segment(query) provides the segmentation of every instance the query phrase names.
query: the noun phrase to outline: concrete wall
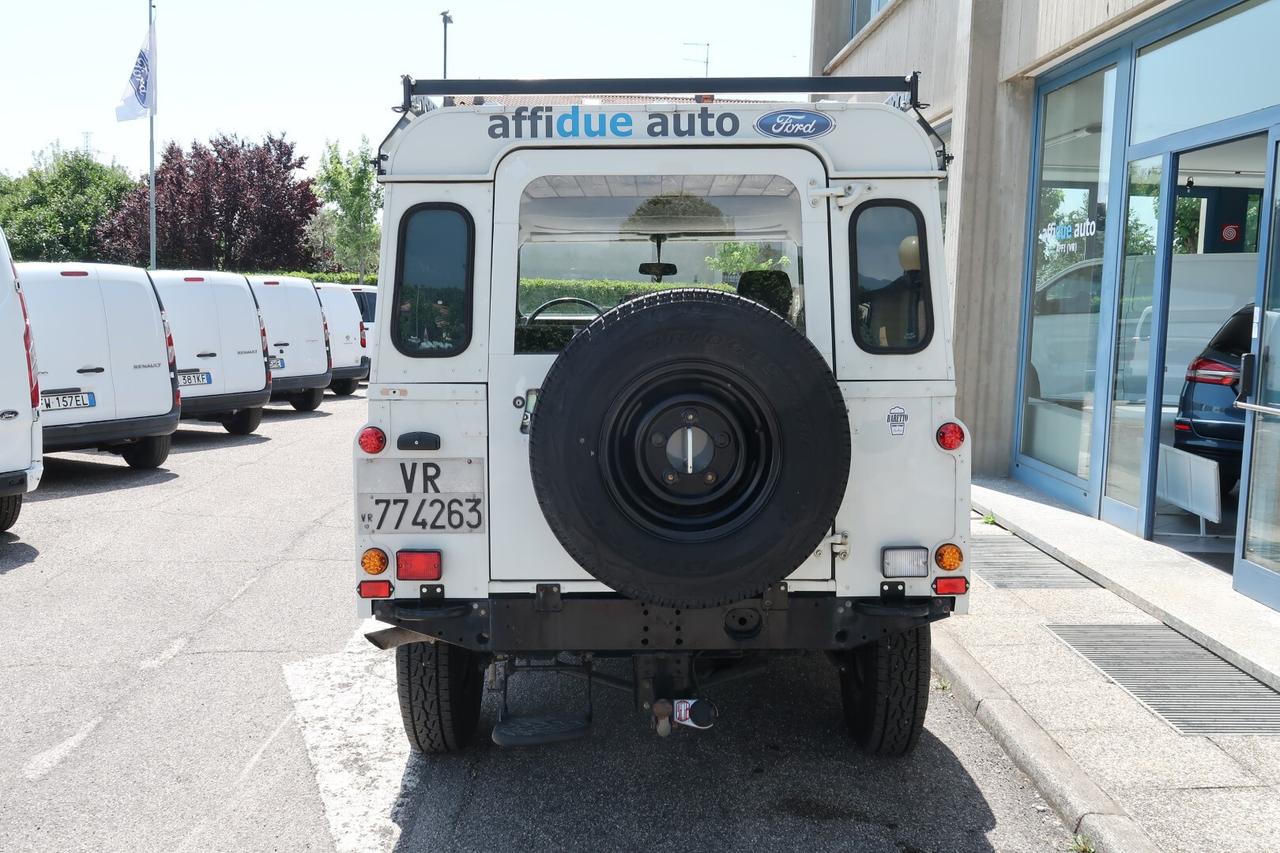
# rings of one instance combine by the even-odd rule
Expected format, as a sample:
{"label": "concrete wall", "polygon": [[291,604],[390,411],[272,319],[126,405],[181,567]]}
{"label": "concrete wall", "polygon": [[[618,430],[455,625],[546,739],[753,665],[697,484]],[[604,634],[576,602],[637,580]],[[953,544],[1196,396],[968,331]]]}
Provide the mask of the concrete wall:
{"label": "concrete wall", "polygon": [[1000,39],[1000,80],[1010,80],[1064,57],[1151,14],[1177,4],[1171,0],[1005,0],[1003,14],[1004,19]]}
{"label": "concrete wall", "polygon": [[826,65],[845,45],[850,39],[852,34],[852,0],[813,0],[813,11],[810,62],[813,76],[821,76]]}

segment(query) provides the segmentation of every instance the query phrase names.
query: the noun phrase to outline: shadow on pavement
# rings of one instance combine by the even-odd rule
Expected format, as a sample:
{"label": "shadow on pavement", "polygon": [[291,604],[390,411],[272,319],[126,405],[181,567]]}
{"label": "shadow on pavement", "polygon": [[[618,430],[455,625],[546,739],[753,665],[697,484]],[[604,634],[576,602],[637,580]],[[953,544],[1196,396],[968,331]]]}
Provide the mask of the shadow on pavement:
{"label": "shadow on pavement", "polygon": [[[293,420],[330,417],[330,413],[324,411],[323,408],[308,412],[299,412],[287,403],[264,406],[263,411],[263,420],[288,419]],[[328,398],[322,406],[328,403]]]}
{"label": "shadow on pavement", "polygon": [[149,486],[175,479],[177,474],[164,468],[140,470],[129,467],[121,460],[110,462],[100,462],[77,458],[73,459],[44,455],[44,473],[39,488],[26,496],[25,501],[35,503],[64,497]]}
{"label": "shadow on pavement", "polygon": [[180,429],[172,435],[171,453],[178,453],[255,445],[270,441],[268,437],[256,434],[252,434],[245,436],[233,435],[220,428],[215,430]]}
{"label": "shadow on pavement", "polygon": [[[710,693],[721,709],[720,725],[709,731],[678,730],[663,740],[647,729],[627,694],[596,688],[594,733],[586,740],[537,748],[500,750],[487,739],[497,711],[495,699],[487,697],[479,745],[460,755],[429,758],[411,753],[391,817],[403,829],[397,851],[565,849],[783,849],[885,851],[993,851],[985,836],[996,820],[981,791],[953,752],[927,729],[913,755],[893,760],[868,758],[852,746],[841,719],[836,672],[822,657],[808,656],[775,660],[760,676],[726,684]],[[511,683],[511,708],[514,713],[582,708],[582,683],[545,675],[518,675]]]}
{"label": "shadow on pavement", "polygon": [[[39,553],[38,549],[21,541],[17,535],[11,532],[0,533],[0,575],[30,563],[34,561]],[[21,517],[17,523],[21,524]],[[30,499],[29,494],[25,500]]]}

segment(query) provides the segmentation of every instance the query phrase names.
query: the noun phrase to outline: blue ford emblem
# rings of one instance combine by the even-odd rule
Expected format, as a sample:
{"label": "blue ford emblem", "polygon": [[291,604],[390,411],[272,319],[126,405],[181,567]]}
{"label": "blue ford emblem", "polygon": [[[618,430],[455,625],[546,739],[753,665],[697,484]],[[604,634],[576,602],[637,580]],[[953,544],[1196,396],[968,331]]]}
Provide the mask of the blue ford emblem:
{"label": "blue ford emblem", "polygon": [[828,116],[822,113],[800,109],[774,111],[760,116],[755,123],[756,130],[764,135],[779,138],[813,138],[826,134],[834,128],[834,121]]}

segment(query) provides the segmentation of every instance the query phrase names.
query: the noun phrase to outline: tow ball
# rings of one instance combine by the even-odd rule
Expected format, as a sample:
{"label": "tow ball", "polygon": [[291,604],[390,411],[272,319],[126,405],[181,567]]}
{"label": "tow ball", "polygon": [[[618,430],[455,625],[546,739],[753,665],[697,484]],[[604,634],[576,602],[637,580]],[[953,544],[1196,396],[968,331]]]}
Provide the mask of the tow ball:
{"label": "tow ball", "polygon": [[672,733],[672,723],[704,731],[713,727],[718,718],[719,712],[716,704],[704,699],[660,699],[653,703],[653,716],[656,733],[661,737],[665,737]]}

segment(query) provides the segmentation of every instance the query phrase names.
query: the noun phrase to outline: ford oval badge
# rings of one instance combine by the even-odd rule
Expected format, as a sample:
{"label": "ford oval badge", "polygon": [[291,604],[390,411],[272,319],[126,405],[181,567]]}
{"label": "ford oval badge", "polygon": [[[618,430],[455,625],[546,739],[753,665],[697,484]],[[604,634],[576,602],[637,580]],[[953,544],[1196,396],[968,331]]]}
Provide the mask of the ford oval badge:
{"label": "ford oval badge", "polygon": [[815,138],[830,132],[834,127],[834,121],[828,116],[822,113],[803,109],[792,109],[769,112],[759,117],[754,124],[757,131],[764,135],[777,138]]}

